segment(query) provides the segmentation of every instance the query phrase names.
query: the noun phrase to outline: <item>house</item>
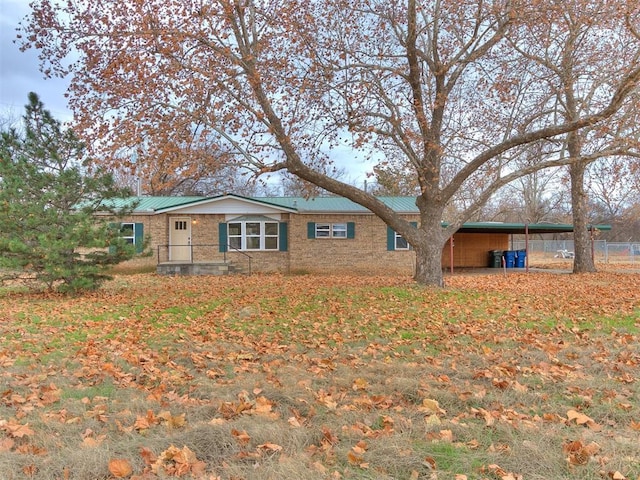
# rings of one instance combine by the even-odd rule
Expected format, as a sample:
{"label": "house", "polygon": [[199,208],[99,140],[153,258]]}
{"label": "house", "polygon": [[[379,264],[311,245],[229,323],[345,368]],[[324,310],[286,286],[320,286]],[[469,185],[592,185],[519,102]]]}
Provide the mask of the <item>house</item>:
{"label": "house", "polygon": [[[122,220],[121,233],[131,243],[142,245],[142,238],[149,237],[153,256],[148,261],[157,264],[158,272],[172,274],[222,274],[234,270],[249,272],[332,272],[373,273],[387,272],[412,274],[415,267],[415,254],[405,240],[367,209],[347,199],[339,197],[275,197],[253,198],[227,194],[213,197],[137,197],[116,202],[116,208],[137,203],[131,215]],[[443,250],[443,267],[489,267],[491,250],[508,250],[510,235],[524,232],[525,224],[486,223],[466,223]],[[387,205],[410,222],[419,223],[419,214],[414,197],[378,197]],[[542,224],[525,226],[533,233],[572,231],[572,226]]]}

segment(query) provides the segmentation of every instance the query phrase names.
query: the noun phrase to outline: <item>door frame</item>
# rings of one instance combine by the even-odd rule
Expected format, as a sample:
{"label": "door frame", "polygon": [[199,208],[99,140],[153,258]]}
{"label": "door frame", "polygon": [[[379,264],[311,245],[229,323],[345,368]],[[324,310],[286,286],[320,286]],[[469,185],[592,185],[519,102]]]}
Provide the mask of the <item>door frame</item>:
{"label": "door frame", "polygon": [[[191,217],[185,216],[170,216],[169,219],[169,261],[187,261],[190,263],[192,262],[192,254],[191,247],[188,247],[187,260],[182,259],[176,260],[173,257],[176,255],[178,248],[185,248],[184,244],[180,242],[181,247],[174,247],[173,243],[173,238],[175,229],[174,227],[176,221],[185,221],[186,223],[187,241],[186,245],[191,245],[192,234],[191,225]],[[174,253],[174,248],[177,250]]]}

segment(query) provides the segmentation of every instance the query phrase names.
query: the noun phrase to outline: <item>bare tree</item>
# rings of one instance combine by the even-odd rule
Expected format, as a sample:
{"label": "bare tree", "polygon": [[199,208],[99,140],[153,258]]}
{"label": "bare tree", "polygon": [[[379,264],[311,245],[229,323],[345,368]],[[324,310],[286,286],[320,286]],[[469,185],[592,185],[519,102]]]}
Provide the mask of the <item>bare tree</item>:
{"label": "bare tree", "polygon": [[[33,12],[24,25],[24,48],[40,47],[45,70],[58,75],[72,74],[71,103],[80,131],[102,149],[145,147],[140,163],[162,166],[161,171],[180,171],[182,164],[183,133],[200,129],[191,149],[205,153],[217,143],[234,152],[233,161],[257,175],[284,170],[327,191],[346,197],[370,210],[407,239],[416,252],[416,281],[442,286],[441,251],[448,238],[502,186],[542,168],[570,164],[573,157],[547,156],[531,166],[515,169],[513,163],[524,146],[576,132],[614,117],[640,80],[639,42],[630,29],[637,7],[629,13],[626,0],[607,2],[607,14],[592,17],[598,28],[583,31],[588,40],[557,46],[565,57],[594,61],[593,43],[600,37],[625,42],[625,54],[607,48],[607,56],[616,60],[584,71],[584,75],[608,75],[608,90],[599,92],[589,107],[559,118],[549,106],[549,97],[558,96],[560,86],[541,75],[540,64],[523,51],[522,46],[546,48],[549,38],[524,33],[535,32],[542,12],[547,25],[563,39],[568,28],[560,1],[495,0],[491,1],[345,0],[264,2],[257,0],[228,0],[177,2],[103,0],[98,8],[88,1],[34,0]],[[347,144],[376,161],[397,154],[417,180],[420,224],[417,228],[366,191],[339,180],[318,166],[331,161],[334,150]],[[465,191],[478,192],[442,229],[443,213]],[[72,47],[80,52],[78,62],[65,63],[65,58]],[[574,1],[588,10],[601,2]]]}

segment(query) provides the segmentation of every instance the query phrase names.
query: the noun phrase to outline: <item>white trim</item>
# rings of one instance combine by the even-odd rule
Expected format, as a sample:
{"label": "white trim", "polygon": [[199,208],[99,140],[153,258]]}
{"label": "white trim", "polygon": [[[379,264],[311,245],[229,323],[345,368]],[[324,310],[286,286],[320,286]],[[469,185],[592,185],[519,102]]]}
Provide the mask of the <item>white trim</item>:
{"label": "white trim", "polygon": [[[279,251],[280,245],[280,230],[278,220],[266,219],[261,221],[243,220],[227,222],[227,243],[232,246],[231,238],[240,239],[240,244],[238,250],[243,251],[266,251],[270,252]],[[260,231],[259,235],[247,235],[247,223],[256,223],[260,225]],[[260,246],[259,248],[247,248],[247,238],[258,238]],[[266,224],[276,224],[276,231],[275,235],[266,235]],[[240,235],[232,235],[230,225],[234,223],[240,224]],[[265,248],[267,238],[276,238],[276,248]]]}
{"label": "white trim", "polygon": [[220,197],[209,198],[182,205],[156,210],[156,214],[175,212],[194,214],[264,214],[262,215],[285,213],[297,213],[296,209],[268,203],[231,195],[227,195]]}
{"label": "white trim", "polygon": [[[227,223],[237,221],[243,222],[242,217],[251,216],[256,214],[243,214],[239,215],[234,213],[234,214],[225,214],[225,220]],[[260,216],[264,217],[265,221],[272,220],[279,223],[282,219],[282,214],[260,214]]]}

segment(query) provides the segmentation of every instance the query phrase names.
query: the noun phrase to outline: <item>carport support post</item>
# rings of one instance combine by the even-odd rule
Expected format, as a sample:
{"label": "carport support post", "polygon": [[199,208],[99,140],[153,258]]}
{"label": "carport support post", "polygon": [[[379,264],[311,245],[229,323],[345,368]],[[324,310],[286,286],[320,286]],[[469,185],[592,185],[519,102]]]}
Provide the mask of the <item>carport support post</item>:
{"label": "carport support post", "polygon": [[528,273],[529,271],[529,259],[528,246],[529,234],[528,227],[528,223],[529,222],[525,223],[525,272]]}
{"label": "carport support post", "polygon": [[450,273],[453,274],[454,272],[454,257],[453,259],[454,251],[454,236],[452,235],[449,240],[450,244]]}

